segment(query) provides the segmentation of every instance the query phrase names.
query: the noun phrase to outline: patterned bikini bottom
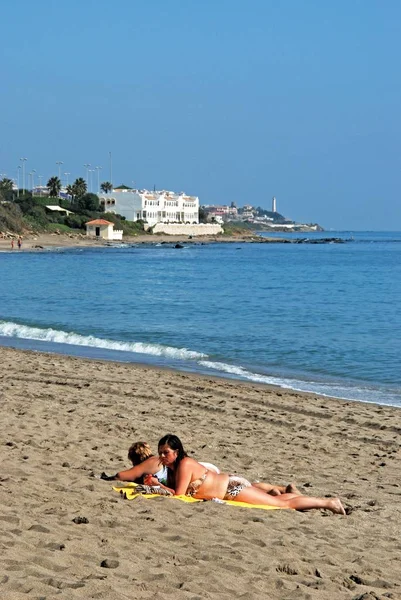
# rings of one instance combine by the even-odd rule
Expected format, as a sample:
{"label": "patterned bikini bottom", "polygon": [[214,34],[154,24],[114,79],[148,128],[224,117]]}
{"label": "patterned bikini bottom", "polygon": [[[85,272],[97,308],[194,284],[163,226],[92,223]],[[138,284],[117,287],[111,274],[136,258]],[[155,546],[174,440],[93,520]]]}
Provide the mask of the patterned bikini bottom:
{"label": "patterned bikini bottom", "polygon": [[248,480],[243,477],[235,475],[230,475],[229,477],[227,489],[226,493],[223,500],[234,500],[242,490],[252,485]]}

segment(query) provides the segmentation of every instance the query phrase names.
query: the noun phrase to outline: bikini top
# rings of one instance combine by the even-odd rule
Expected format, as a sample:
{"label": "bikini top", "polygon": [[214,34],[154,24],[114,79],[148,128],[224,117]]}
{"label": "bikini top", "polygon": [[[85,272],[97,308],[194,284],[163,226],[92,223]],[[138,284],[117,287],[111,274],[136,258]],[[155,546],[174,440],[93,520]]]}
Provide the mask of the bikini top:
{"label": "bikini top", "polygon": [[199,478],[191,482],[188,487],[186,493],[187,496],[189,496],[193,497],[198,491],[201,486],[204,482],[206,478],[209,471],[207,469],[204,474]]}

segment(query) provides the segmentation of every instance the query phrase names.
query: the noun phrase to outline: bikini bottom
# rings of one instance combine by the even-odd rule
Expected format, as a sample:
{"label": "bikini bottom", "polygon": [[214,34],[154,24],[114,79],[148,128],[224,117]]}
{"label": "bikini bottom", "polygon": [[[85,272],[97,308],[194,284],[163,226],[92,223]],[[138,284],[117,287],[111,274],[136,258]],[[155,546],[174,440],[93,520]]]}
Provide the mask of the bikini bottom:
{"label": "bikini bottom", "polygon": [[226,500],[235,500],[239,493],[244,489],[252,485],[248,480],[243,477],[235,475],[230,475],[229,477],[227,489],[226,493],[223,499]]}

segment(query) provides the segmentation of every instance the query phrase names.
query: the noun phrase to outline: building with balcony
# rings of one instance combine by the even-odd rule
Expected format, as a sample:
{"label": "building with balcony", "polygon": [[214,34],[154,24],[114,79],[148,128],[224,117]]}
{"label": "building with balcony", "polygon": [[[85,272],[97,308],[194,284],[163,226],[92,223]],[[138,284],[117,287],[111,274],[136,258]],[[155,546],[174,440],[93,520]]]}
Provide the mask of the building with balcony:
{"label": "building with balcony", "polygon": [[109,212],[121,215],[128,220],[133,221],[143,220],[150,226],[160,223],[176,223],[199,224],[199,198],[182,193],[177,193],[169,191],[155,191],[128,189],[123,189],[123,185],[119,189],[115,189],[109,194],[100,194],[99,199],[101,206],[105,212]]}

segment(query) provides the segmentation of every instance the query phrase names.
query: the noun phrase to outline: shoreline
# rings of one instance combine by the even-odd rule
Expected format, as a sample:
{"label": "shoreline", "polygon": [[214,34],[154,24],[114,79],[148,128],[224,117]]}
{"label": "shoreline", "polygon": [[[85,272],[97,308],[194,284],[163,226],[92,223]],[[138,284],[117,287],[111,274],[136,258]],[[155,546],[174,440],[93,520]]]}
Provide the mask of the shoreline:
{"label": "shoreline", "polygon": [[62,356],[92,361],[99,361],[109,364],[119,364],[171,371],[177,374],[186,374],[204,378],[210,378],[239,384],[259,386],[263,388],[278,390],[284,392],[313,395],[334,400],[392,407],[396,409],[401,409],[401,405],[395,392],[383,391],[377,383],[374,397],[366,399],[366,390],[361,398],[361,389],[365,389],[365,384],[359,383],[363,387],[346,388],[339,382],[320,382],[320,389],[316,381],[310,382],[295,377],[254,373],[255,378],[264,378],[271,381],[253,380],[241,374],[222,370],[218,371],[205,367],[195,367],[193,362],[185,362],[175,361],[164,356],[143,355],[138,352],[127,353],[132,356],[129,361],[126,356],[127,352],[95,346],[76,345],[65,343],[60,343],[31,338],[0,337],[0,348],[9,348],[19,351]]}
{"label": "shoreline", "polygon": [[17,247],[11,248],[11,238],[0,238],[0,251],[12,251],[17,253],[23,251],[39,251],[44,249],[53,248],[109,247],[115,244],[146,244],[169,243],[203,244],[214,243],[265,243],[266,240],[276,242],[276,238],[263,238],[257,235],[253,234],[242,236],[198,236],[190,238],[188,235],[173,235],[157,234],[153,235],[145,234],[132,237],[126,237],[120,242],[93,238],[89,237],[84,234],[40,234],[36,235],[30,234],[26,236],[22,236],[22,246],[20,250]]}
{"label": "shoreline", "polygon": [[[89,237],[84,234],[31,234],[22,236],[22,246],[20,250],[15,246],[11,249],[11,240],[16,240],[17,236],[0,238],[0,252],[5,251],[15,252],[28,251],[39,251],[54,248],[112,247],[114,245],[135,244],[142,245],[169,244],[204,245],[214,243],[252,243],[293,244],[306,243],[301,240],[278,237],[269,237],[250,232],[250,234],[199,236],[156,234],[146,234],[124,237],[122,241],[114,241]],[[344,243],[350,240],[343,240],[339,238],[323,238],[312,240],[308,243]],[[309,232],[304,232],[306,237]]]}
{"label": "shoreline", "polygon": [[[99,598],[121,600],[131,597],[147,600],[169,597],[229,600],[235,596],[332,600],[352,600],[364,594],[380,599],[397,598],[401,590],[397,534],[401,515],[400,456],[401,413],[396,408],[343,401],[304,393],[126,363],[114,363],[0,347],[0,369],[2,404],[0,508],[2,554],[0,561],[4,575],[0,583],[0,595],[11,600],[29,597]],[[217,464],[223,471],[240,473],[249,478],[279,483],[295,482],[308,495],[341,497],[349,513],[346,518],[321,511],[264,511],[219,505],[211,502],[192,505],[165,498],[124,500],[112,490],[112,484],[98,479],[100,472],[114,473],[127,465],[126,453],[131,442],[143,438],[156,450],[157,440],[168,431],[180,436],[191,456]]]}

